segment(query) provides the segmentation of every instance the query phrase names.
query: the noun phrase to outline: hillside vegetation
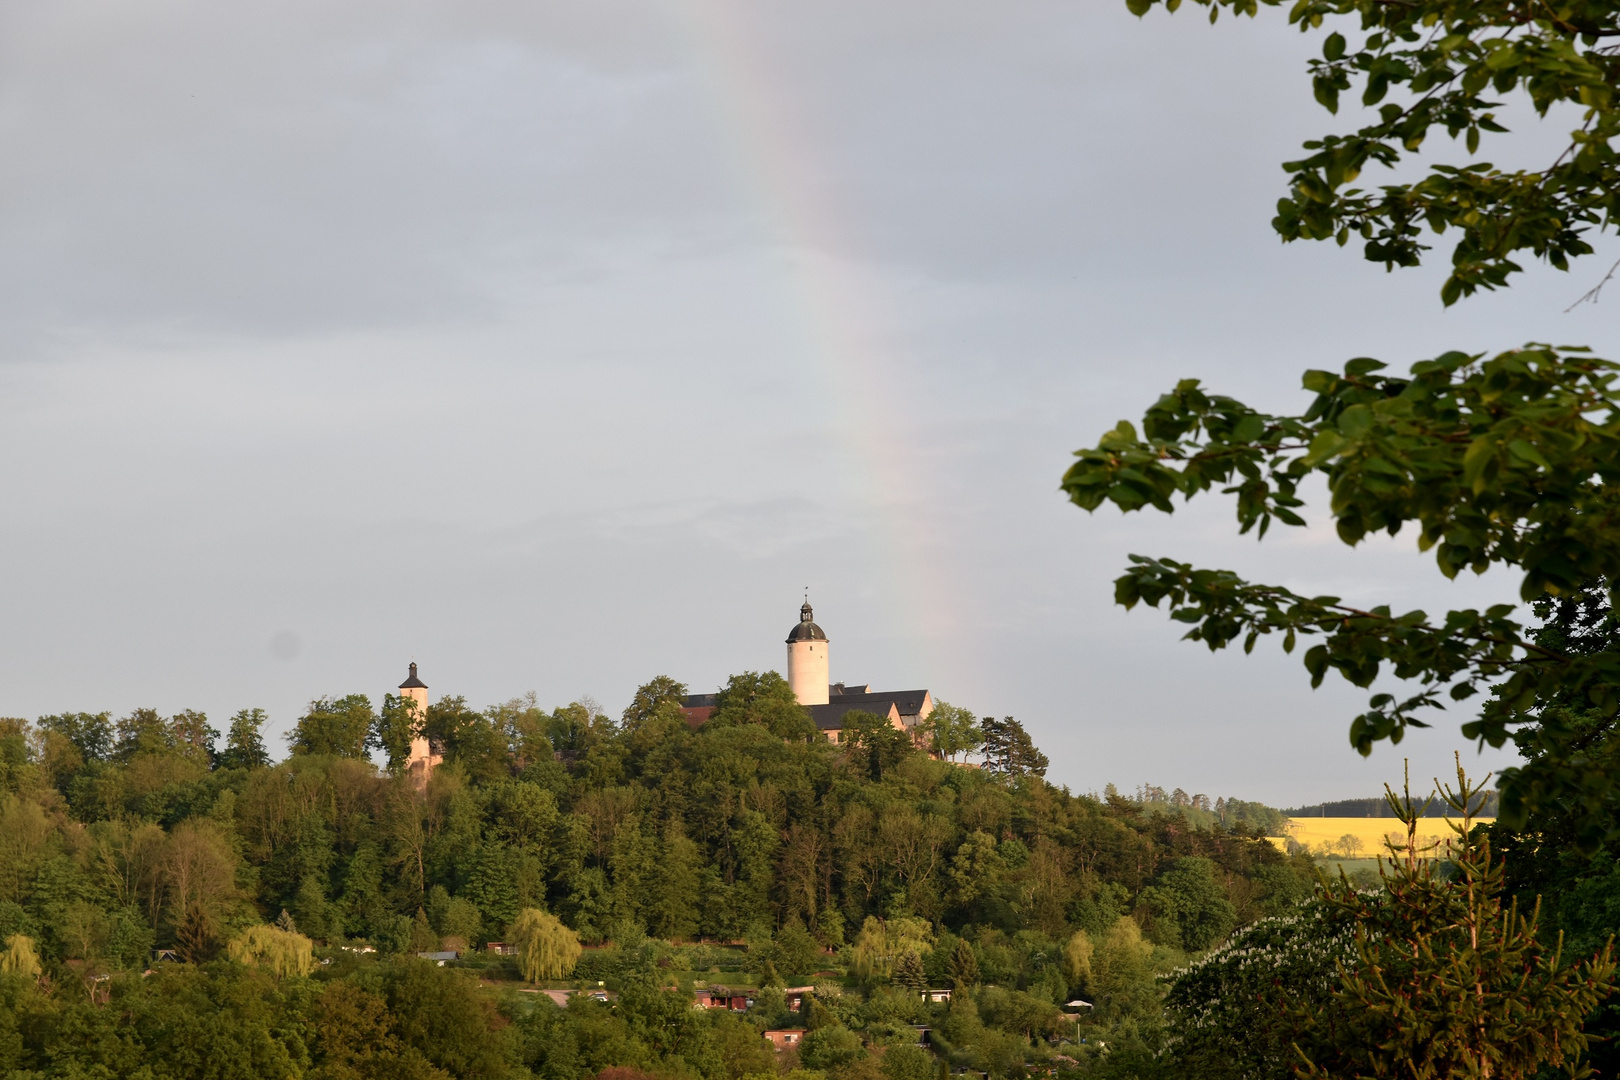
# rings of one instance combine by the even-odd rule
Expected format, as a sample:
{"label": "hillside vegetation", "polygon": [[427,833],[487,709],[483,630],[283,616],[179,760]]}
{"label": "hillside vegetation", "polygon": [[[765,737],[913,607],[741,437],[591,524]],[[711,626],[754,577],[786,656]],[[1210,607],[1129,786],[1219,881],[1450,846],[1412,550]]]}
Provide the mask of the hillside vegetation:
{"label": "hillside vegetation", "polygon": [[[1310,893],[1310,859],[1286,857],[1248,825],[1201,825],[1118,796],[1082,797],[1047,784],[1031,746],[970,768],[931,758],[882,723],[856,720],[843,747],[814,736],[780,676],[750,673],[730,680],[712,720],[693,731],[679,709],[680,684],[654,679],[616,722],[577,703],[548,712],[523,699],[476,711],[455,697],[433,705],[424,721],[446,754],[424,791],[402,776],[401,703],[353,696],[314,702],[291,736],[292,756],[275,764],[260,740],[261,712],[238,713],[221,739],[200,713],[62,714],[0,728],[0,1068],[46,1075],[523,1076],[575,1080],[614,1065],[707,1079],[784,1071],[926,1080],[940,1060],[1008,1076],[1034,1066],[1075,1067],[1098,1044],[1126,1045],[1157,1021],[1156,974]],[[523,989],[519,959],[477,952],[481,944],[542,926],[545,912],[587,947],[571,977],[612,997],[563,1007]],[[693,987],[723,983],[754,992],[747,1016],[691,1008]],[[777,1055],[759,1031],[783,1023],[811,1029],[803,1046]],[[1078,995],[1093,1005],[1078,1028],[1059,1008]],[[816,985],[795,1014],[777,987]],[[444,968],[414,955],[438,949],[465,952]],[[951,1002],[924,1001],[927,987],[956,989]],[[932,1027],[929,1053],[917,1049],[917,1025]]]}

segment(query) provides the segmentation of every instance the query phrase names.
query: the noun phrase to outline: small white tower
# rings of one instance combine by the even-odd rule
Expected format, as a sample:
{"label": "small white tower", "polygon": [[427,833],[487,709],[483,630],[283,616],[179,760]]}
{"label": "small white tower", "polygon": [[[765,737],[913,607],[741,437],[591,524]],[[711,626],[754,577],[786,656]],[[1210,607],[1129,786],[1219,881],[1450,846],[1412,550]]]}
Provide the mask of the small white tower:
{"label": "small white tower", "polygon": [[801,609],[800,620],[792,629],[787,639],[787,678],[799,704],[809,706],[829,703],[829,665],[827,636],[813,620],[812,608],[807,599]]}
{"label": "small white tower", "polygon": [[[411,742],[408,770],[418,789],[425,786],[434,768],[442,759],[427,736],[418,729]],[[417,663],[410,662],[408,679],[399,686],[401,699],[413,702],[415,722],[419,725],[425,720],[428,706],[428,686],[418,678]]]}

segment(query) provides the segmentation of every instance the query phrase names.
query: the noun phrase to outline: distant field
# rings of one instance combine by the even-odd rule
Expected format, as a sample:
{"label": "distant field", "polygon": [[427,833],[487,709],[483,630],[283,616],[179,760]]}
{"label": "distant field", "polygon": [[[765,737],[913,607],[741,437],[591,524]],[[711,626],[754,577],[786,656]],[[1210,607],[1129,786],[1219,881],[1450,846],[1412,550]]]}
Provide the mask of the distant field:
{"label": "distant field", "polygon": [[[1301,817],[1289,819],[1286,825],[1288,839],[1309,847],[1313,853],[1351,858],[1376,856],[1385,852],[1384,839],[1388,835],[1404,843],[1405,831],[1399,820],[1392,818],[1341,817]],[[1421,842],[1434,846],[1455,835],[1444,818],[1420,818],[1418,833]],[[1475,818],[1477,823],[1491,823],[1494,818]],[[1286,844],[1281,837],[1272,839],[1280,848]]]}

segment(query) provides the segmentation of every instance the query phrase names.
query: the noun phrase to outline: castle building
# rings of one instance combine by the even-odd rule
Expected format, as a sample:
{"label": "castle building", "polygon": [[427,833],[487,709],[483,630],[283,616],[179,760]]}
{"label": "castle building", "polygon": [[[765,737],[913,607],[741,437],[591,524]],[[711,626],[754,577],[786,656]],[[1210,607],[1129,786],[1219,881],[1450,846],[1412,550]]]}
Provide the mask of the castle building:
{"label": "castle building", "polygon": [[417,727],[411,743],[407,771],[418,789],[424,789],[433,771],[442,761],[442,753],[420,729],[420,724],[426,717],[428,705],[428,686],[419,679],[417,664],[413,661],[409,665],[409,677],[398,687],[401,699],[412,702],[415,720]]}
{"label": "castle building", "polygon": [[[894,728],[912,733],[914,739],[921,740],[917,727],[935,709],[930,690],[874,691],[866,684],[829,683],[829,638],[814,621],[811,605],[806,601],[801,608],[799,619],[787,636],[787,680],[799,703],[807,708],[819,731],[831,742],[841,741],[845,715],[856,711],[885,717]],[[715,710],[717,694],[697,694],[683,698],[683,708],[689,723],[696,727],[708,719]]]}

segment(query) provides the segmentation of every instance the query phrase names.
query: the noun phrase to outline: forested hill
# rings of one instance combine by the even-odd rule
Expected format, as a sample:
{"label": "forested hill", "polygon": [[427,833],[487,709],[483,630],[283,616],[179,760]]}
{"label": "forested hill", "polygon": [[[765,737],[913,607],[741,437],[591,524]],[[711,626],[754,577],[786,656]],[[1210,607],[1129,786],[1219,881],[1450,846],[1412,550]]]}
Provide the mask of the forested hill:
{"label": "forested hill", "polygon": [[0,722],[0,941],[29,938],[51,994],[95,995],[152,963],[153,949],[172,949],[181,965],[226,962],[227,946],[254,925],[278,921],[326,947],[374,948],[380,957],[444,948],[469,949],[506,936],[525,907],[557,914],[584,942],[703,939],[749,943],[756,977],[802,980],[846,956],[870,918],[916,927],[927,978],[950,986],[949,958],[966,948],[989,980],[1058,1004],[1085,986],[1085,975],[1062,952],[1078,930],[1102,940],[1125,918],[1171,961],[1309,893],[1309,863],[1289,860],[1245,827],[1194,827],[1183,815],[1145,809],[1133,800],[1070,795],[1019,765],[1027,751],[970,768],[931,758],[882,723],[853,724],[843,747],[815,736],[780,676],[747,674],[730,680],[712,719],[693,731],[678,706],[685,687],[663,678],[644,686],[618,722],[576,704],[547,712],[524,700],[475,711],[453,698],[431,706],[425,724],[447,755],[424,792],[366,756],[374,750],[398,767],[404,753],[399,703],[390,697],[376,712],[362,696],[316,701],[291,735],[292,756],[273,764],[260,738],[261,712],[238,713],[222,740],[200,714],[65,715]]}

